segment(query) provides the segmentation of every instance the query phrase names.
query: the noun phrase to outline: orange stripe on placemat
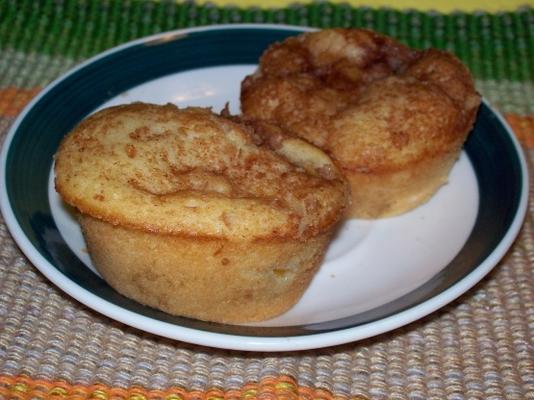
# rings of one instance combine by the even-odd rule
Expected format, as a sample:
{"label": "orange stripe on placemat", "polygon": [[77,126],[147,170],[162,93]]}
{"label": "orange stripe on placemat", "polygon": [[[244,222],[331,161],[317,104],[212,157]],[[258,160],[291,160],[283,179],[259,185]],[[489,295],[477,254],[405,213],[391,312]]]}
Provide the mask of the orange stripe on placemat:
{"label": "orange stripe on placemat", "polygon": [[527,116],[508,113],[504,115],[518,138],[526,147],[530,148],[534,148],[534,115],[527,115]]}
{"label": "orange stripe on placemat", "polygon": [[33,97],[40,92],[41,88],[37,87],[29,89],[22,89],[14,87],[0,88],[0,117],[13,117],[17,116]]}
{"label": "orange stripe on placemat", "polygon": [[[205,391],[188,391],[182,388],[172,388],[164,390],[149,390],[139,387],[125,388],[115,388],[100,384],[90,385],[73,385],[62,381],[50,382],[52,381],[33,379],[26,376],[12,376],[0,375],[0,397],[8,399],[26,400],[33,399],[68,399],[121,400],[230,400],[278,399],[327,400],[347,399],[347,397],[335,396],[327,390],[302,387],[297,384],[294,378],[287,376],[272,377],[266,378],[257,383],[249,383],[238,389],[225,390],[219,389],[213,389]],[[355,400],[369,400],[365,397],[358,396],[349,398]]]}

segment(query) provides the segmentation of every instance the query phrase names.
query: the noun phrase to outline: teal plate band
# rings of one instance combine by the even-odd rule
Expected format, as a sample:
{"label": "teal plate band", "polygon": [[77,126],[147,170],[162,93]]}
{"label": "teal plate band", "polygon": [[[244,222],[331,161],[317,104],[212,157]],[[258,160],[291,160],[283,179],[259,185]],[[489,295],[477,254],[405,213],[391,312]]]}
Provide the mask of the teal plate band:
{"label": "teal plate band", "polygon": [[52,217],[48,197],[48,180],[54,154],[60,141],[76,124],[106,101],[142,83],[170,74],[204,67],[256,63],[259,56],[269,44],[299,32],[290,28],[243,28],[238,29],[193,31],[186,34],[178,32],[128,44],[90,61],[50,86],[23,114],[10,133],[9,147],[4,153],[4,181],[9,204],[19,227],[40,255],[71,281],[110,303],[144,316],[184,327],[211,332],[245,336],[282,337],[307,335],[350,328],[382,319],[421,303],[456,284],[486,260],[508,232],[520,212],[522,199],[525,194],[525,168],[516,143],[507,127],[486,104],[482,104],[475,126],[465,146],[467,154],[474,168],[479,187],[480,201],[478,215],[473,230],[461,251],[442,271],[420,287],[396,300],[371,310],[344,318],[310,325],[267,328],[217,324],[172,316],[139,304],[120,295],[83,264],[65,243]]}

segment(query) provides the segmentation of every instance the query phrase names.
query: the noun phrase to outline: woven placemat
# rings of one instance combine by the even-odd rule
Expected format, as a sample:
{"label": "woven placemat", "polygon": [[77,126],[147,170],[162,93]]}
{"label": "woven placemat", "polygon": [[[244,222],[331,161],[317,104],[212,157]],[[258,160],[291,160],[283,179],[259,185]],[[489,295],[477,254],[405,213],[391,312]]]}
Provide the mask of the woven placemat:
{"label": "woven placemat", "polygon": [[[0,398],[178,399],[267,398],[464,399],[534,399],[534,240],[533,201],[531,196],[528,215],[516,243],[498,266],[484,280],[454,303],[415,323],[371,339],[330,348],[301,352],[273,353],[251,353],[221,350],[173,341],[138,331],[93,312],[57,289],[32,266],[15,245],[2,220],[0,224]],[[69,68],[92,55],[127,40],[166,30],[215,23],[264,22],[318,26],[363,26],[382,31],[416,47],[433,46],[452,50],[471,67],[481,93],[504,114],[524,145],[530,168],[534,161],[534,11],[527,7],[503,14],[475,13],[442,14],[362,8],[324,3],[291,6],[283,9],[238,8],[175,2],[66,0],[41,1],[0,0],[0,136],[2,140],[19,111],[42,87]]]}

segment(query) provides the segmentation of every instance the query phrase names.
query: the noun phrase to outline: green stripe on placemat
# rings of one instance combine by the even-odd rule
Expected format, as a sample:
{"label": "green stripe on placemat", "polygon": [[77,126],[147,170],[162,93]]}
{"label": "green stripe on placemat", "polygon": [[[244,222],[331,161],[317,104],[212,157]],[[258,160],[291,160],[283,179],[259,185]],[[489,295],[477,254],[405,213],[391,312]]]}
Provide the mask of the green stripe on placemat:
{"label": "green stripe on placemat", "polygon": [[483,12],[470,14],[464,13],[444,14],[411,10],[401,11],[386,9],[355,8],[344,4],[314,3],[303,5],[293,5],[283,9],[274,9],[219,7],[210,4],[202,5],[187,2],[136,0],[123,1],[81,0],[2,0],[0,4],[0,50],[16,50],[25,53],[38,53],[75,60],[81,60],[116,45],[132,39],[168,30],[201,25],[231,23],[279,23],[320,27],[346,26],[370,28],[395,37],[413,47],[435,47],[451,50],[467,63],[477,78],[499,80],[505,78],[517,81],[534,81],[534,8],[526,7],[510,13],[491,14]]}

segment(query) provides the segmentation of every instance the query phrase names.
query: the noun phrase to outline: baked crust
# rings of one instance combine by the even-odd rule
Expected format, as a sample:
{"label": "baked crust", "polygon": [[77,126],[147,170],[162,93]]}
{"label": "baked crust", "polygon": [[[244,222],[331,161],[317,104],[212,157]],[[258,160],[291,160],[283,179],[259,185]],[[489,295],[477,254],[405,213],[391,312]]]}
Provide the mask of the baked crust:
{"label": "baked crust", "polygon": [[[350,215],[363,218],[375,218],[400,214],[426,201],[444,183],[453,164],[449,159],[456,159],[475,119],[480,100],[468,70],[456,57],[447,52],[431,49],[422,51],[410,49],[388,37],[364,29],[330,29],[321,31],[305,33],[275,44],[268,48],[262,56],[257,71],[242,82],[241,95],[242,112],[247,119],[267,121],[322,148],[334,158],[352,185],[353,200]],[[416,171],[422,164],[436,169],[428,172],[428,180],[423,179],[424,174]],[[373,195],[381,192],[391,197],[373,199]],[[382,185],[389,185],[395,181],[394,187],[378,189]],[[374,202],[387,203],[388,207],[379,206]],[[413,179],[418,176],[418,185],[413,185]],[[403,183],[400,176],[406,177]]]}
{"label": "baked crust", "polygon": [[271,318],[287,310],[300,298],[319,266],[336,225],[341,220],[349,199],[349,186],[330,158],[319,149],[300,139],[287,137],[280,132],[265,139],[262,132],[199,108],[180,109],[172,105],[163,106],[137,103],[102,110],[86,119],[63,139],[55,158],[56,189],[64,200],[76,209],[92,261],[107,282],[120,293],[141,303],[177,315],[225,323],[241,323]]}
{"label": "baked crust", "polygon": [[298,139],[290,138],[279,142],[276,148],[246,127],[201,108],[179,109],[172,105],[159,106],[138,103],[109,108],[87,118],[62,141],[56,156],[56,189],[65,201],[84,213],[111,223],[156,233],[232,239],[285,237],[303,239],[327,229],[339,220],[339,210],[345,207],[347,189],[334,164],[323,152]]}

